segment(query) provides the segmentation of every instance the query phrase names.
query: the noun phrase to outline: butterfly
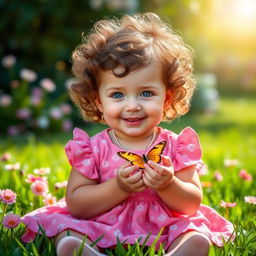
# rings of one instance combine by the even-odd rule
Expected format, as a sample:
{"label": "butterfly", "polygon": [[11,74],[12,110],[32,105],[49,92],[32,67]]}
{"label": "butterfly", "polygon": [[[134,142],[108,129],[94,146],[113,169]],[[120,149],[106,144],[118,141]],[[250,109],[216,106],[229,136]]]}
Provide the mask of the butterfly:
{"label": "butterfly", "polygon": [[133,165],[137,165],[140,169],[144,169],[145,168],[144,165],[149,160],[154,161],[152,162],[160,163],[161,161],[161,155],[166,145],[166,141],[162,141],[156,145],[149,151],[147,155],[143,154],[142,155],[142,156],[131,152],[121,151],[116,153],[120,156],[120,157],[126,160],[132,164]]}

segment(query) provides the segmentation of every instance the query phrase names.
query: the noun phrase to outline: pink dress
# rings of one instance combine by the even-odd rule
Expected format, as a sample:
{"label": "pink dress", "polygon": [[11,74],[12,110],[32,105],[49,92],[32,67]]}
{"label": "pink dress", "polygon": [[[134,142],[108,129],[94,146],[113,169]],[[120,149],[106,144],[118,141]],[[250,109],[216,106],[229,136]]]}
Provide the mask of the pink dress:
{"label": "pink dress", "polygon": [[[169,247],[173,240],[183,233],[193,230],[200,232],[208,236],[212,242],[218,246],[223,246],[223,240],[234,240],[233,229],[233,225],[211,208],[202,204],[196,213],[192,215],[183,215],[173,211],[165,205],[154,191],[150,189],[147,189],[142,192],[131,194],[128,198],[105,213],[89,219],[79,219],[72,217],[67,208],[65,199],[62,199],[53,206],[42,207],[24,216],[23,221],[27,227],[27,231],[22,238],[25,241],[30,241],[34,239],[36,232],[40,232],[39,225],[44,229],[47,236],[52,237],[64,230],[71,229],[86,235],[93,241],[103,235],[103,236],[97,244],[99,247],[106,248],[113,246],[117,243],[117,236],[121,242],[133,244],[141,237],[143,242],[149,233],[151,234],[146,244],[151,245],[162,227],[164,228],[159,241],[165,244],[165,249]],[[125,160],[119,157],[117,152],[122,150],[112,142],[108,134],[109,128],[91,138],[82,130],[75,128],[73,132],[74,136],[73,140],[69,141],[65,148],[70,164],[78,170],[83,175],[90,179],[96,179],[99,184],[115,176],[119,166],[124,164]],[[200,145],[197,135],[193,129],[187,127],[178,135],[168,130],[161,128],[154,145],[162,141],[167,141],[163,154],[169,156],[172,160],[175,172],[177,172],[188,166],[195,165],[198,171],[202,166]],[[133,151],[134,153],[141,154],[146,153],[143,151]]]}

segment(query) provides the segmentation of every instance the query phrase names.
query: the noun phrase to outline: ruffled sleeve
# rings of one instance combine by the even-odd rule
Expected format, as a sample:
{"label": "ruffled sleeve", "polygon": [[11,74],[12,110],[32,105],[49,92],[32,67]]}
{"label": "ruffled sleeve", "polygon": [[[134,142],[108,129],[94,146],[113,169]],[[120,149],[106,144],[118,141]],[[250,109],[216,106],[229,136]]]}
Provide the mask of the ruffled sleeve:
{"label": "ruffled sleeve", "polygon": [[177,171],[192,165],[196,165],[196,168],[198,172],[201,168],[203,164],[202,159],[201,161],[202,153],[201,148],[198,136],[192,128],[188,127],[181,131],[181,132],[177,137],[173,145],[172,151],[173,159],[174,170]]}
{"label": "ruffled sleeve", "polygon": [[65,150],[70,164],[83,175],[90,179],[98,179],[99,177],[96,167],[93,152],[91,143],[90,138],[85,132],[78,128],[75,128],[73,132],[73,139],[69,141],[65,147]]}

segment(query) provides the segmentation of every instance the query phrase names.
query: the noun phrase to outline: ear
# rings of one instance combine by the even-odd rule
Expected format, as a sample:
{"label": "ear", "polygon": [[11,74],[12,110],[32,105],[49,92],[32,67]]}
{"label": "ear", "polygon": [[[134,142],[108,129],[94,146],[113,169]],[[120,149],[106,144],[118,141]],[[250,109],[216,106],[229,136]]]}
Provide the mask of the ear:
{"label": "ear", "polygon": [[164,110],[168,108],[172,102],[173,97],[171,89],[167,89],[166,94],[166,96],[164,104]]}
{"label": "ear", "polygon": [[103,108],[101,103],[99,95],[97,95],[95,101],[95,103],[100,112],[103,112]]}

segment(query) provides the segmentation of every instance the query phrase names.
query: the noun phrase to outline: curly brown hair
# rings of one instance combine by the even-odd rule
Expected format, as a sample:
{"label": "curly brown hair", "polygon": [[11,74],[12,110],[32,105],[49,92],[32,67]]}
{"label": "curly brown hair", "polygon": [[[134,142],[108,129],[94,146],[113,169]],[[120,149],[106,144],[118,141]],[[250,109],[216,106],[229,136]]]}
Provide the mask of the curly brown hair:
{"label": "curly brown hair", "polygon": [[[116,19],[102,20],[96,22],[91,31],[86,37],[83,37],[83,43],[77,46],[72,55],[72,71],[78,81],[70,87],[70,94],[73,101],[79,108],[84,119],[96,122],[103,122],[101,113],[96,106],[95,101],[100,80],[100,71],[111,70],[116,77],[123,77],[136,69],[146,66],[154,59],[160,62],[162,66],[162,77],[167,89],[171,91],[172,98],[169,106],[164,109],[163,117],[163,121],[172,120],[178,116],[185,114],[189,109],[191,98],[195,87],[195,83],[192,72],[193,52],[173,30],[169,24],[163,21],[155,13],[144,13],[146,14],[128,15],[124,15],[120,20]],[[114,71],[120,64],[123,68],[124,72],[116,74]]]}

